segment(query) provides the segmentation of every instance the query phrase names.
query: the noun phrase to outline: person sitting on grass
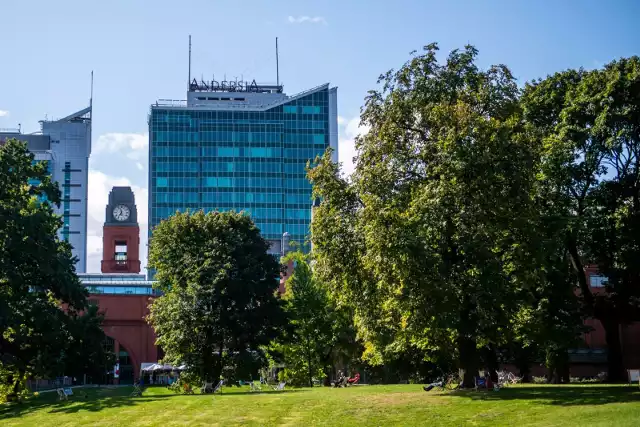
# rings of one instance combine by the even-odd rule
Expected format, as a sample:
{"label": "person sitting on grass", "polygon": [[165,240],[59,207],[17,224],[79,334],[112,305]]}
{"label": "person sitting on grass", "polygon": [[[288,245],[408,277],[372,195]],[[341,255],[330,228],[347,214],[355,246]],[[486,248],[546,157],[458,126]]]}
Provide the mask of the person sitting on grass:
{"label": "person sitting on grass", "polygon": [[334,387],[336,388],[340,387],[345,386],[347,381],[348,381],[348,377],[345,376],[343,372],[344,371],[339,371],[337,380],[335,383]]}
{"label": "person sitting on grass", "polygon": [[445,383],[441,380],[429,384],[423,387],[424,391],[428,392],[432,390],[433,388],[438,387],[443,387],[444,384]]}

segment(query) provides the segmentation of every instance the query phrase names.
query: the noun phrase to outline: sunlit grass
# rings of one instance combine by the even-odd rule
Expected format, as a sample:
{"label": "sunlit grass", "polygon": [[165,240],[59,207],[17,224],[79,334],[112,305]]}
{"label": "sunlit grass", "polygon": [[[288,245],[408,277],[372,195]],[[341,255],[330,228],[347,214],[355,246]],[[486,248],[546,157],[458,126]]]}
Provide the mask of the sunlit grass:
{"label": "sunlit grass", "polygon": [[250,393],[248,388],[225,387],[223,395],[175,395],[165,388],[153,387],[146,389],[141,398],[129,398],[131,389],[127,387],[111,389],[76,389],[69,402],[58,402],[54,393],[44,393],[21,404],[0,406],[0,426],[176,426],[180,425],[199,426],[315,426],[451,426],[470,425],[505,426],[640,426],[640,389],[636,387],[591,385],[547,386],[520,386],[503,389],[498,392],[456,392],[445,394],[423,391],[420,385],[391,385],[387,386],[363,386],[344,389],[316,388],[288,389],[283,392]]}

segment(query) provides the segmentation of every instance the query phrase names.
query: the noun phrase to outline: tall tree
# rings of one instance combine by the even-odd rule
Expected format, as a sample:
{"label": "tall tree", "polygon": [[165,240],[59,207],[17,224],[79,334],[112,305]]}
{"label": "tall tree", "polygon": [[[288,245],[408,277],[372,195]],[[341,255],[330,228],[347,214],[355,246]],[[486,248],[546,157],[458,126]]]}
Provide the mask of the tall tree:
{"label": "tall tree", "polygon": [[[640,58],[633,57],[610,63],[601,70],[587,72],[570,70],[527,85],[523,98],[525,116],[544,145],[540,175],[544,183],[543,194],[548,201],[546,215],[563,223],[559,236],[569,254],[577,280],[579,291],[588,314],[600,321],[606,333],[609,377],[613,381],[623,380],[625,376],[619,333],[620,325],[639,318],[637,299],[640,294],[640,269],[635,261],[640,254],[638,246],[640,218],[640,95]],[[585,264],[594,264],[610,279],[603,292],[592,292],[585,270]]]}
{"label": "tall tree", "polygon": [[267,252],[269,245],[250,218],[244,214],[232,212],[205,214],[201,211],[193,214],[179,213],[162,222],[154,229],[150,248],[149,265],[156,270],[157,287],[164,293],[152,303],[148,320],[157,332],[157,343],[165,350],[165,359],[170,363],[185,363],[191,373],[203,380],[218,381],[224,366],[233,365],[234,354],[256,350],[276,337],[285,322],[281,301],[276,295],[279,283],[280,266],[277,260]]}
{"label": "tall tree", "polygon": [[[381,76],[382,89],[370,91],[362,113],[362,123],[370,127],[369,132],[355,141],[358,154],[351,184],[342,180],[326,155],[309,174],[321,203],[314,216],[312,228],[314,251],[325,279],[347,294],[357,305],[357,323],[372,352],[380,353],[401,345],[412,345],[426,352],[452,346],[457,352],[460,367],[465,371],[464,385],[472,386],[479,363],[478,346],[491,346],[500,341],[504,329],[517,307],[522,284],[517,275],[526,269],[528,255],[520,244],[528,238],[531,231],[534,155],[521,121],[517,85],[506,66],[494,66],[483,72],[475,64],[476,50],[471,46],[452,52],[443,65],[436,60],[437,45],[431,44],[395,72],[391,71]],[[356,256],[355,262],[341,254],[343,245]]]}
{"label": "tall tree", "polygon": [[0,241],[0,369],[4,385],[9,394],[18,393],[28,376],[35,375],[43,376],[59,374],[64,363],[64,349],[69,336],[67,312],[73,314],[85,308],[87,293],[77,278],[70,245],[58,238],[57,231],[62,225],[61,218],[54,214],[53,205],[59,205],[60,193],[48,174],[46,165],[42,162],[36,162],[24,143],[11,139],[0,147]]}
{"label": "tall tree", "polygon": [[348,309],[338,308],[328,295],[328,288],[318,281],[311,267],[310,257],[297,250],[286,255],[284,259],[285,263],[294,262],[294,272],[286,283],[286,291],[284,298],[287,303],[286,308],[290,324],[288,333],[280,343],[275,343],[274,350],[284,355],[285,373],[291,383],[313,386],[313,378],[321,378],[329,373],[335,362],[334,357],[341,353],[349,358],[352,345],[355,340],[355,334],[351,324]]}

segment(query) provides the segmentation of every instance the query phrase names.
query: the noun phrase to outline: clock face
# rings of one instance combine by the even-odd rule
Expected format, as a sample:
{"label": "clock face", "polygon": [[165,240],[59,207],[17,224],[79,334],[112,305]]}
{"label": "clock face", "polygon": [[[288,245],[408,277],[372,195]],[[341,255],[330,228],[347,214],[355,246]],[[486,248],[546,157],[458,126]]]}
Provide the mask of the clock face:
{"label": "clock face", "polygon": [[128,219],[130,214],[130,211],[128,207],[124,205],[118,205],[114,208],[113,213],[113,217],[118,221],[124,221]]}

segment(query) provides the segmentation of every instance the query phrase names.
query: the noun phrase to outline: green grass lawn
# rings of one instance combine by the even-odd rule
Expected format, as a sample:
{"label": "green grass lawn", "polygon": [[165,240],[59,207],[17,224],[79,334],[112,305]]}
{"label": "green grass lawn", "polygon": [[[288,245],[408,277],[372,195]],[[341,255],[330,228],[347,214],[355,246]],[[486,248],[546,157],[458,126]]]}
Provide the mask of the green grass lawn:
{"label": "green grass lawn", "polygon": [[68,426],[232,426],[239,425],[262,426],[441,426],[477,425],[498,426],[640,426],[640,389],[622,386],[584,385],[555,386],[547,385],[524,385],[502,389],[498,392],[454,392],[446,394],[423,391],[420,385],[354,386],[346,389],[315,388],[290,389],[280,392],[249,393],[248,388],[225,387],[223,395],[176,395],[161,387],[147,388],[142,397],[129,398],[130,388],[73,389],[75,394],[68,402],[57,402],[53,393],[42,394],[23,403],[0,406],[0,426],[21,426],[61,427]]}

